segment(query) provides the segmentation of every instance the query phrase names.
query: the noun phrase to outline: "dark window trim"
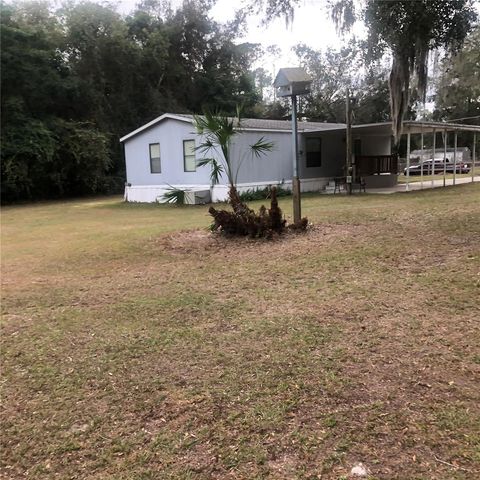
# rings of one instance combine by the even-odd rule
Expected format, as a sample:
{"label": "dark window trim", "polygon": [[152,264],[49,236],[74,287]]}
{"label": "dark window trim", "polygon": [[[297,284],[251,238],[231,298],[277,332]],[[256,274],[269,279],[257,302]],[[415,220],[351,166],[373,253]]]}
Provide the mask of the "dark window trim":
{"label": "dark window trim", "polygon": [[[155,142],[153,143],[149,143],[149,151],[150,169],[150,173],[153,174],[161,174],[162,172],[161,164],[161,160],[160,143],[159,142]],[[160,171],[157,172],[153,172],[152,164],[152,160],[156,159],[158,158],[159,160]],[[152,159],[152,154],[151,147],[154,145],[158,145],[159,153],[159,157],[154,157]]]}

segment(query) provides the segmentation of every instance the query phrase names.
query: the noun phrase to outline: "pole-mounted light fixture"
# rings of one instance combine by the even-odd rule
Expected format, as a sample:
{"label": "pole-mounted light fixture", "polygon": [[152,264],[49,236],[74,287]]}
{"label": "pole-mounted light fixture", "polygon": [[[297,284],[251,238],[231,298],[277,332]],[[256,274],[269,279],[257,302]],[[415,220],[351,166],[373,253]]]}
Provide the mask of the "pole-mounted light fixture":
{"label": "pole-mounted light fixture", "polygon": [[298,139],[297,116],[297,96],[310,93],[310,87],[313,79],[301,68],[281,68],[278,73],[274,82],[274,86],[279,97],[291,97],[292,101],[292,147],[293,169],[292,187],[294,223],[300,222],[301,218],[301,209],[300,184],[298,162]]}

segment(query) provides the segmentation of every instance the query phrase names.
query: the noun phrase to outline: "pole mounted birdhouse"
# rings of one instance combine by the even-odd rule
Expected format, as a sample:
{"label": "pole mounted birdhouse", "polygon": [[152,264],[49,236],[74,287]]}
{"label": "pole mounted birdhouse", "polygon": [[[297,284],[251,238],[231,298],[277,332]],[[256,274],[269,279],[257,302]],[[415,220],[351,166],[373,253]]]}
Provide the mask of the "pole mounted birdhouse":
{"label": "pole mounted birdhouse", "polygon": [[302,95],[310,93],[310,87],[313,79],[301,68],[280,68],[274,82],[274,86],[279,97]]}
{"label": "pole mounted birdhouse", "polygon": [[298,139],[297,116],[297,96],[310,93],[310,86],[313,79],[301,68],[281,68],[276,77],[274,83],[275,88],[279,97],[291,97],[292,101],[292,153],[293,165],[292,188],[294,223],[298,224],[301,220],[301,190],[299,174],[298,153]]}

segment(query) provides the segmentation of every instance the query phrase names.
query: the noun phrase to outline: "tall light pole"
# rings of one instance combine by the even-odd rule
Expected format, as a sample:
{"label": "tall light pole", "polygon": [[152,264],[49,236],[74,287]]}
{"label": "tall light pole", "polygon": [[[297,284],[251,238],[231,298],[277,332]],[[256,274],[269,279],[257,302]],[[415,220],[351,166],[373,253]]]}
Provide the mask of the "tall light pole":
{"label": "tall light pole", "polygon": [[347,193],[352,195],[352,183],[357,180],[354,178],[356,175],[356,166],[354,166],[352,161],[353,157],[352,152],[353,147],[352,142],[352,109],[356,101],[355,97],[351,96],[349,87],[347,88],[346,95],[346,175]]}
{"label": "tall light pole", "polygon": [[293,163],[292,178],[293,211],[294,223],[299,223],[301,219],[301,194],[300,177],[298,159],[298,138],[297,115],[297,96],[310,93],[310,87],[312,80],[302,68],[281,68],[278,73],[274,82],[274,86],[279,97],[291,97],[292,101],[292,165]]}
{"label": "tall light pole", "polygon": [[292,184],[293,206],[294,223],[300,222],[301,217],[301,198],[300,183],[298,163],[298,137],[297,114],[297,100],[296,95],[292,95],[292,151],[293,169]]}

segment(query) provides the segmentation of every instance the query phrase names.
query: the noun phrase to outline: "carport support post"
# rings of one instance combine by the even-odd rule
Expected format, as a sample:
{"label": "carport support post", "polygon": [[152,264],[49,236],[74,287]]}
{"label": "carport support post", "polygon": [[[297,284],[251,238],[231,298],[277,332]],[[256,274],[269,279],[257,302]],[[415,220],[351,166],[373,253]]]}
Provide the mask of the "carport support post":
{"label": "carport support post", "polygon": [[432,155],[432,171],[431,184],[431,188],[434,188],[434,184],[435,166],[435,160],[436,140],[436,131],[434,127],[433,132],[433,136]]}
{"label": "carport support post", "polygon": [[347,194],[351,195],[352,193],[353,172],[352,163],[352,140],[351,125],[352,121],[350,101],[350,91],[347,87],[346,110],[346,174]]}
{"label": "carport support post", "polygon": [[457,139],[458,135],[456,130],[455,129],[454,136],[454,164],[453,181],[453,185],[457,184],[456,183],[456,179],[457,163]]}
{"label": "carport support post", "polygon": [[406,167],[407,171],[406,176],[406,188],[405,186],[406,191],[409,191],[409,183],[410,169],[409,171],[410,165],[410,154],[411,138],[411,134],[409,131],[407,134],[407,144],[406,163]]}
{"label": "carport support post", "polygon": [[447,152],[448,136],[448,132],[446,129],[444,132],[444,149],[443,168],[443,187],[447,186],[446,185],[446,172]]}
{"label": "carport support post", "polygon": [[475,172],[476,151],[476,132],[474,132],[473,135],[472,157],[471,170],[472,182],[474,182]]}
{"label": "carport support post", "polygon": [[423,185],[424,165],[424,139],[423,124],[422,122],[421,129],[421,154],[420,158],[421,170],[421,189],[423,189]]}
{"label": "carport support post", "polygon": [[293,204],[293,209],[294,223],[299,223],[301,219],[301,207],[300,182],[298,168],[298,140],[297,117],[297,100],[296,95],[292,95],[292,146],[293,168],[292,188]]}

